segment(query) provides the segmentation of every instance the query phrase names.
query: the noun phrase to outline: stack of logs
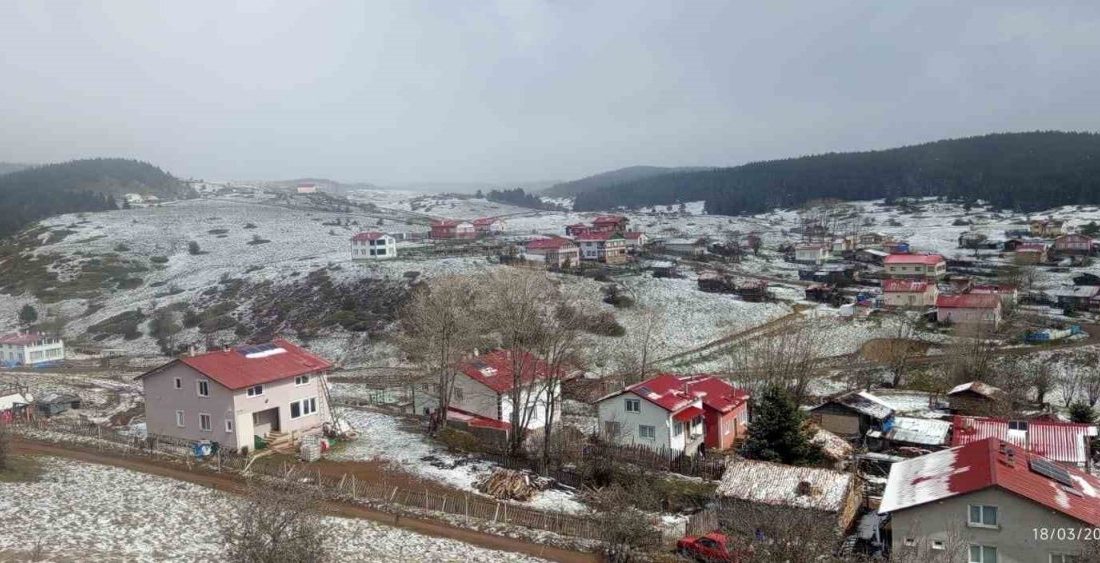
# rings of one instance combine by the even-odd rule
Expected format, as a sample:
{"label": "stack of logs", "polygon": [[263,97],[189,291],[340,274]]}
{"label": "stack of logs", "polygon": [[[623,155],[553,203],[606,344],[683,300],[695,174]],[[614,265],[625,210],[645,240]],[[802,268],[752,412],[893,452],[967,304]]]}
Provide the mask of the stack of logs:
{"label": "stack of logs", "polygon": [[505,469],[497,469],[492,473],[479,479],[475,483],[476,489],[497,499],[524,501],[530,500],[537,492],[548,489],[553,483],[553,479],[539,476],[528,472]]}

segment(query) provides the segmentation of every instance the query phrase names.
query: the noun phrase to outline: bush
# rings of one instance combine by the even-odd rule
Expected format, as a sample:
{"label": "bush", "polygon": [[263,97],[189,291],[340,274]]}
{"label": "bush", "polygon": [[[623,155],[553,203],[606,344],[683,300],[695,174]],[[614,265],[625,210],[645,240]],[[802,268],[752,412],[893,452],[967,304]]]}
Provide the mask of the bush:
{"label": "bush", "polygon": [[477,452],[482,450],[481,443],[474,435],[462,430],[450,427],[446,427],[437,432],[437,439],[445,445],[449,451],[466,453],[469,452]]}
{"label": "bush", "polygon": [[165,256],[154,256],[149,259],[154,264],[164,264],[168,262],[169,258]]}
{"label": "bush", "polygon": [[237,321],[233,318],[227,315],[220,316],[205,320],[199,323],[199,330],[204,333],[209,333],[236,327]]}
{"label": "bush", "polygon": [[194,255],[198,255],[203,254],[199,244],[195,241],[190,241],[188,244],[188,250],[189,254]]}
{"label": "bush", "polygon": [[88,332],[106,337],[117,335],[121,336],[127,340],[133,340],[143,336],[138,326],[148,318],[140,308],[119,314],[92,325],[88,328]]}

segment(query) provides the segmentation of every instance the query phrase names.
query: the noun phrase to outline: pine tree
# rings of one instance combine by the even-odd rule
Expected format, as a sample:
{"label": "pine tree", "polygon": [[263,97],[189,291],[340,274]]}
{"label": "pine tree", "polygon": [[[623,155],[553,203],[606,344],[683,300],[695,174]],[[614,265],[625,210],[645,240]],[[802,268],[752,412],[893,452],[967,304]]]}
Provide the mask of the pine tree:
{"label": "pine tree", "polygon": [[820,446],[811,442],[812,434],[806,423],[805,416],[796,403],[785,390],[778,386],[770,386],[754,404],[752,423],[749,428],[749,434],[741,449],[741,454],[750,459],[778,462],[794,465],[812,465],[820,463],[824,457]]}
{"label": "pine tree", "polygon": [[31,304],[26,304],[21,309],[19,313],[19,320],[24,325],[30,325],[34,323],[38,320],[38,314],[35,308]]}

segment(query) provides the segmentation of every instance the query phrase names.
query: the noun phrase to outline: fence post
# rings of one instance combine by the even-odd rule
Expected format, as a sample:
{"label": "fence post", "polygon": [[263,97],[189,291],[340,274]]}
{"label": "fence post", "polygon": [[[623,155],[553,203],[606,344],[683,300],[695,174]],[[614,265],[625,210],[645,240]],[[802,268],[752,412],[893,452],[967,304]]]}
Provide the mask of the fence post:
{"label": "fence post", "polygon": [[496,522],[499,514],[500,509],[500,505],[499,501],[496,505],[496,509],[495,509],[493,518],[493,522]]}
{"label": "fence post", "polygon": [[466,522],[469,523],[469,495],[467,492],[465,495],[465,512]]}

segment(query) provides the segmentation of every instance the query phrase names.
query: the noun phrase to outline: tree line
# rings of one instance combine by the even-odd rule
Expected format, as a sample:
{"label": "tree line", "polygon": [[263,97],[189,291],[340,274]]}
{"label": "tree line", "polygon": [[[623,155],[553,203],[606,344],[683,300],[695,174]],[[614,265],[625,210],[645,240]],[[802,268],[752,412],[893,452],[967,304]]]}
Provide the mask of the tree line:
{"label": "tree line", "polygon": [[679,202],[705,200],[707,213],[732,215],[763,212],[775,208],[794,208],[814,199],[832,198],[845,200],[894,199],[904,197],[937,196],[968,202],[984,200],[1002,208],[1033,211],[1064,205],[1100,203],[1100,134],[1050,131],[1040,132],[994,134],[877,151],[837,153],[752,163],[735,167],[664,174],[578,194],[573,209],[581,211],[673,204]]}
{"label": "tree line", "polygon": [[[546,210],[562,210],[561,206],[544,202],[537,196],[526,192],[521,188],[498,190],[494,189],[483,195],[487,200],[495,202],[533,209]],[[481,197],[480,189],[477,197]]]}

